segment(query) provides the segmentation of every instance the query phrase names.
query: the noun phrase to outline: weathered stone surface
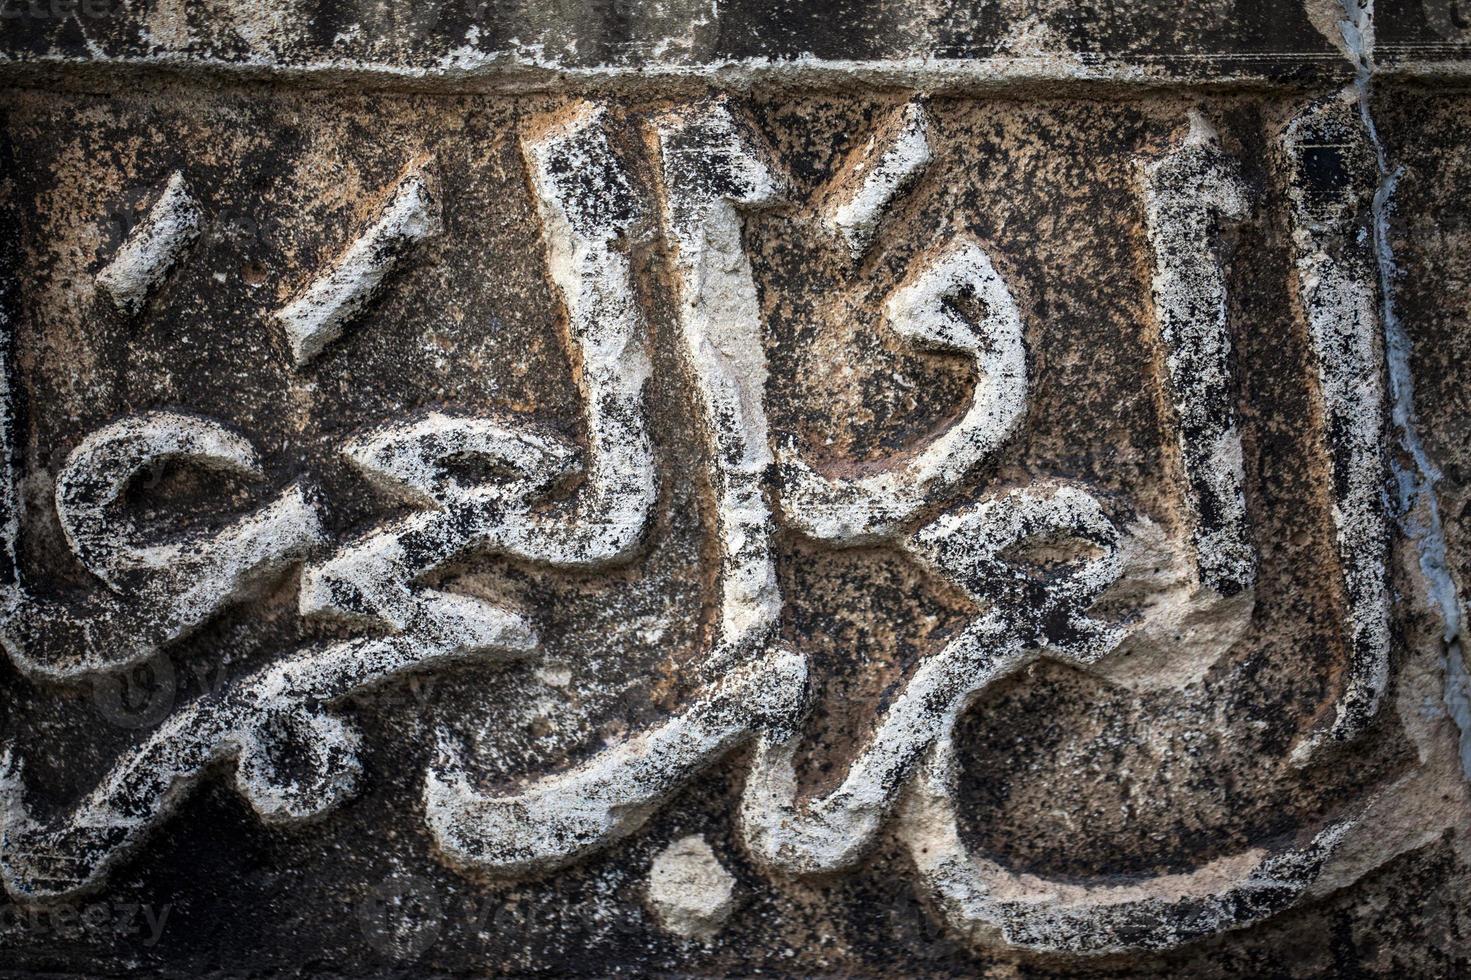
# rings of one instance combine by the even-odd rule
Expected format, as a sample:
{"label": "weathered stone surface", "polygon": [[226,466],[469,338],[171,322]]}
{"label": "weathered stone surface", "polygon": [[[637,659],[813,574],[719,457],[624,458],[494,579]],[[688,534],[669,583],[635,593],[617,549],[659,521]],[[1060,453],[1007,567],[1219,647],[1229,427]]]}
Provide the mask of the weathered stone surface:
{"label": "weathered stone surface", "polygon": [[0,179],[4,466],[0,466],[2,968],[24,975],[807,975],[1190,976],[1456,975],[1471,969],[1466,890],[1471,691],[1461,648],[1471,476],[1463,209],[1471,103],[1461,90],[1455,4],[1001,4],[157,5],[81,7],[7,3],[0,42]]}

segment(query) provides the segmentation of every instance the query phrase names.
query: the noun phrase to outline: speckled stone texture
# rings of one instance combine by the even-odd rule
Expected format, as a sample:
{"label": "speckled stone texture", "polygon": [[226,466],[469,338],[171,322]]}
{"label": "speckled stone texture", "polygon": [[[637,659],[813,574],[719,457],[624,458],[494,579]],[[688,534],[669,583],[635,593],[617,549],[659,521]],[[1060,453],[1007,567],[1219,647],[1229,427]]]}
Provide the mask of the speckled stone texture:
{"label": "speckled stone texture", "polygon": [[1451,977],[1471,974],[1471,682],[1461,645],[1471,558],[1471,156],[1471,10],[1450,0],[895,3],[774,0],[408,4],[0,0],[0,556],[0,976],[538,976]]}

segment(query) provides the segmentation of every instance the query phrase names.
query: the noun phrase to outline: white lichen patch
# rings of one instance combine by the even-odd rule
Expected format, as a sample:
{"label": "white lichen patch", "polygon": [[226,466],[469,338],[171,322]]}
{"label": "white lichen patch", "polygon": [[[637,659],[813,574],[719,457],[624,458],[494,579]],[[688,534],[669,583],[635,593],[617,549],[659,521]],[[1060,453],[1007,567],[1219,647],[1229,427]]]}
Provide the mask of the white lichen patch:
{"label": "white lichen patch", "polygon": [[1244,218],[1248,210],[1246,191],[1235,164],[1223,155],[1215,132],[1198,112],[1192,112],[1188,137],[1168,154],[1142,167],[1146,230],[1154,260],[1151,288],[1154,312],[1161,334],[1194,525],[1192,534],[1201,582],[1218,592],[1229,595],[1251,587],[1255,581],[1256,553],[1248,535],[1241,439],[1238,428],[1224,273],[1215,238],[1215,221]]}
{"label": "white lichen patch", "polygon": [[285,330],[295,365],[300,369],[343,333],[348,323],[363,310],[415,245],[438,234],[441,228],[440,205],[430,187],[424,163],[412,166],[391,192],[377,219],[363,231],[328,269],[314,278],[291,302],[274,314]]}
{"label": "white lichen patch", "polygon": [[691,835],[672,842],[656,856],[650,869],[647,890],[648,903],[664,930],[689,939],[707,939],[713,936],[728,919],[735,906],[735,880],[722,865],[702,835]]}
{"label": "white lichen patch", "polygon": [[825,210],[824,219],[845,241],[853,258],[861,257],[871,246],[881,221],[896,199],[916,183],[931,161],[932,153],[929,141],[930,121],[922,103],[914,102],[903,107],[889,133],[874,134],[840,176],[832,201]]}
{"label": "white lichen patch", "polygon": [[112,258],[96,277],[96,285],[107,293],[118,310],[129,315],[140,312],[149,294],[176,263],[199,234],[202,223],[202,210],[190,192],[181,172],[174,172],[146,216],[135,225]]}

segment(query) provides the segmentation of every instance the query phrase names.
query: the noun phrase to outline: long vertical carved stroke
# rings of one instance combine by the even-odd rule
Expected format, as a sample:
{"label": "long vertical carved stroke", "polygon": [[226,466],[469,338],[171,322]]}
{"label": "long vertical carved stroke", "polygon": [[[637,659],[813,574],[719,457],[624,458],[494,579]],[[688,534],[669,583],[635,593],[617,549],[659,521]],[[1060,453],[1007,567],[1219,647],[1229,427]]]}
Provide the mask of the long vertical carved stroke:
{"label": "long vertical carved stroke", "polygon": [[772,461],[765,410],[766,362],[760,309],[752,268],[744,246],[742,212],[779,202],[785,186],[764,160],[751,134],[736,120],[722,99],[669,113],[656,123],[663,178],[663,214],[678,291],[679,347],[699,402],[699,424],[712,457],[710,471],[716,502],[715,519],[720,548],[720,620],[717,662],[755,651],[772,639],[782,605],[771,552],[772,519],[763,485]]}
{"label": "long vertical carved stroke", "polygon": [[[884,320],[893,331],[920,345],[939,351],[962,353],[973,360],[977,376],[971,402],[963,417],[902,465],[857,478],[826,478],[800,459],[795,447],[782,447],[780,468],[784,518],[810,537],[840,545],[867,544],[897,535],[903,524],[938,499],[1011,435],[1026,411],[1028,377],[1021,316],[1010,290],[979,243],[962,239],[919,268],[910,280],[889,296],[884,305]],[[957,306],[968,307],[972,302],[981,309],[974,323]]]}
{"label": "long vertical carved stroke", "polygon": [[585,488],[578,500],[576,514],[565,528],[534,520],[526,524],[526,540],[510,545],[512,551],[556,565],[602,564],[627,558],[638,544],[656,499],[655,466],[644,406],[644,391],[652,368],[645,348],[648,330],[637,304],[627,245],[649,218],[608,140],[606,111],[583,104],[572,111],[570,118],[526,143],[525,150],[547,245],[549,272],[566,305],[570,334],[580,359],[589,446]]}
{"label": "long vertical carved stroke", "polygon": [[1343,94],[1311,104],[1288,123],[1281,140],[1291,205],[1298,291],[1313,350],[1331,474],[1332,509],[1349,626],[1347,640],[1349,658],[1331,725],[1302,740],[1293,752],[1294,761],[1304,764],[1323,743],[1353,740],[1376,715],[1387,683],[1390,647],[1390,601],[1387,578],[1390,531],[1388,519],[1384,358],[1380,326],[1371,210],[1377,179],[1374,151],[1357,108],[1353,88]]}
{"label": "long vertical carved stroke", "polygon": [[373,299],[389,276],[417,244],[440,233],[441,223],[439,204],[428,182],[425,163],[416,161],[398,181],[374,222],[358,236],[326,270],[309,282],[293,300],[274,314],[285,330],[295,366],[301,369],[329,344],[340,336],[350,321]]}
{"label": "long vertical carved stroke", "polygon": [[[588,442],[584,480],[571,509],[531,510],[539,495],[572,470],[572,451],[532,432],[515,432],[485,421],[435,415],[371,432],[349,444],[345,453],[372,481],[434,510],[415,515],[348,545],[306,572],[302,588],[302,610],[386,622],[400,629],[417,602],[411,589],[416,578],[462,554],[500,554],[558,567],[595,567],[626,559],[638,544],[656,498],[655,465],[643,398],[650,367],[645,347],[646,326],[637,305],[626,246],[645,214],[608,142],[603,112],[582,105],[528,142],[526,155],[546,233],[549,271],[567,309],[568,331],[582,391]],[[522,470],[540,486],[481,487],[462,493],[425,494],[425,487],[448,480],[439,469],[457,456],[471,455],[521,461],[530,448],[540,455],[542,468]]]}
{"label": "long vertical carved stroke", "polygon": [[[65,537],[83,565],[109,587],[73,601],[54,601],[31,596],[16,570],[5,600],[0,635],[14,663],[27,674],[57,680],[74,679],[136,665],[200,626],[226,605],[248,597],[260,585],[276,580],[321,540],[320,519],[302,484],[289,485],[273,501],[217,531],[195,532],[148,544],[139,543],[137,530],[113,509],[131,479],[148,467],[179,459],[213,469],[260,477],[260,467],[254,451],[243,438],[208,420],[171,412],[153,412],[120,420],[91,433],[72,451],[56,481],[55,506]],[[14,566],[14,537],[7,541]]]}
{"label": "long vertical carved stroke", "polygon": [[1193,541],[1201,583],[1226,596],[1250,588],[1255,581],[1256,553],[1248,535],[1241,440],[1234,401],[1231,344],[1227,320],[1225,278],[1214,237],[1216,219],[1243,219],[1248,209],[1246,191],[1235,165],[1221,152],[1216,135],[1199,112],[1191,111],[1189,136],[1177,148],[1143,168],[1146,230],[1154,256],[1152,293],[1155,315],[1165,347],[1165,361],[1179,429],[1179,440],[1194,520]]}
{"label": "long vertical carved stroke", "polygon": [[700,427],[708,452],[720,554],[720,620],[710,663],[728,671],[712,691],[667,725],[599,754],[569,772],[533,782],[512,796],[490,797],[477,793],[450,760],[431,770],[426,779],[426,815],[442,851],[458,864],[505,873],[556,866],[637,829],[662,801],[691,776],[766,726],[784,731],[799,713],[806,677],[805,660],[790,653],[766,651],[774,641],[781,605],[771,550],[772,519],[765,498],[764,478],[771,462],[764,405],[766,370],[760,314],[751,265],[744,248],[742,210],[775,203],[782,186],[761,158],[753,139],[719,99],[659,118],[657,132],[663,175],[665,228],[672,247],[680,326],[680,352],[696,391]]}

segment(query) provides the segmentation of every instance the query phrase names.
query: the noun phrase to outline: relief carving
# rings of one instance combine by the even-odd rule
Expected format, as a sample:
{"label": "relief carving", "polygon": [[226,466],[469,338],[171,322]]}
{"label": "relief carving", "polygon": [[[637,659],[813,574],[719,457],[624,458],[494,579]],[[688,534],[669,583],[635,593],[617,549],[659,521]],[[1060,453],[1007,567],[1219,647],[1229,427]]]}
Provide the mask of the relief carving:
{"label": "relief carving", "polygon": [[[214,766],[226,765],[233,785],[265,823],[306,822],[343,803],[360,787],[360,734],[339,709],[350,694],[456,662],[517,663],[541,656],[538,614],[509,599],[451,591],[425,582],[452,564],[502,558],[554,573],[638,570],[659,502],[659,468],[648,408],[652,342],[630,254],[661,231],[675,339],[712,504],[714,629],[698,659],[701,692],[651,728],[614,738],[578,764],[490,794],[443,730],[424,778],[423,816],[440,856],[463,873],[530,877],[565,867],[634,834],[700,773],[738,758],[744,769],[736,831],[753,866],[774,878],[848,873],[889,834],[907,851],[927,908],[969,944],[1082,954],[1168,948],[1276,914],[1302,897],[1354,826],[1339,818],[1271,846],[1249,846],[1187,872],[1092,880],[1022,873],[965,841],[958,819],[956,724],[993,688],[1044,662],[1114,678],[1130,691],[1194,684],[1215,659],[1197,651],[1191,623],[1215,616],[1221,652],[1250,628],[1259,566],[1246,483],[1221,222],[1247,220],[1251,195],[1212,127],[1195,112],[1181,141],[1137,165],[1139,200],[1151,263],[1147,292],[1163,358],[1162,384],[1183,474],[1184,527],[1065,472],[998,476],[986,470],[1025,426],[1033,380],[1028,317],[981,240],[941,229],[879,305],[879,323],[914,346],[968,360],[974,376],[961,411],[934,436],[838,475],[824,473],[768,424],[766,326],[747,236],[759,211],[806,208],[752,121],[730,96],[691,101],[625,123],[604,105],[581,101],[527,121],[519,142],[551,283],[577,389],[586,445],[576,445],[535,420],[434,407],[379,421],[340,444],[340,454],[380,495],[409,510],[345,541],[329,541],[310,474],[223,529],[150,542],[118,513],[119,496],[142,469],[172,459],[258,479],[264,468],[248,440],[217,422],[171,410],[132,415],[93,431],[74,448],[56,479],[54,510],[76,560],[107,588],[73,605],[33,597],[19,578],[15,411],[6,397],[4,645],[24,673],[68,684],[141,662],[300,565],[299,614],[346,628],[353,638],[305,646],[182,707],[117,761],[97,787],[63,813],[37,817],[27,804],[18,747],[6,754],[0,868],[10,895],[30,902],[92,889]],[[1375,278],[1362,240],[1369,188],[1360,161],[1325,183],[1317,157],[1372,154],[1352,100],[1309,106],[1283,132],[1299,299],[1313,349],[1350,654],[1331,725],[1293,750],[1303,766],[1323,744],[1357,739],[1378,710],[1388,679],[1390,649],[1382,359]],[[968,604],[967,620],[897,682],[832,789],[809,796],[798,779],[803,734],[812,728],[814,660],[784,631],[778,538],[792,530],[816,548],[875,548],[902,557]],[[441,196],[426,154],[406,169],[370,227],[276,314],[297,372],[344,333],[414,247],[441,232]],[[883,243],[886,216],[949,149],[922,102],[906,103],[813,195],[811,209],[857,264]],[[137,313],[155,280],[182,257],[201,215],[178,173],[97,281],[122,312]],[[647,893],[659,919],[681,936],[711,935],[729,916],[729,877],[702,838],[661,856]],[[1128,681],[1118,653],[1148,646],[1204,664],[1194,673]],[[721,900],[692,906],[669,888],[680,875],[718,883]],[[648,136],[647,161],[620,137],[637,126]]]}

